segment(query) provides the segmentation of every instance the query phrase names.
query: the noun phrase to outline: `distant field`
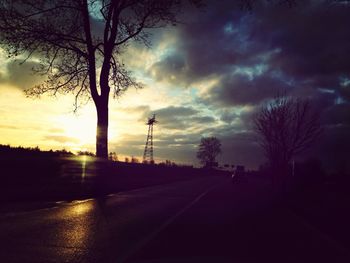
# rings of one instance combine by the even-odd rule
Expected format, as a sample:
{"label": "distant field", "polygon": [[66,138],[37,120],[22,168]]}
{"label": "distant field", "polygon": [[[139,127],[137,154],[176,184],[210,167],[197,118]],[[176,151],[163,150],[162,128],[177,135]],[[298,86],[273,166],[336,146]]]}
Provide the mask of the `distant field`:
{"label": "distant field", "polygon": [[64,200],[86,198],[93,196],[137,188],[160,184],[164,184],[180,180],[187,180],[194,179],[199,176],[209,176],[215,174],[224,174],[224,173],[209,171],[188,167],[172,167],[156,165],[138,164],[125,163],[121,162],[103,161],[91,156],[67,156],[63,157],[49,156],[22,156],[21,158],[1,156],[0,161],[1,173],[0,178],[1,182],[0,191],[0,201],[31,200]]}

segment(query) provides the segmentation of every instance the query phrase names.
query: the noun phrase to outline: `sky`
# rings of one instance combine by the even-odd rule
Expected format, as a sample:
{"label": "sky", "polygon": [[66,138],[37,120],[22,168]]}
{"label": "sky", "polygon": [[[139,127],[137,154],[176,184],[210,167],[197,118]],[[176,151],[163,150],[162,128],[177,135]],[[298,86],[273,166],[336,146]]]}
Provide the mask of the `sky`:
{"label": "sky", "polygon": [[[322,136],[310,150],[299,158],[318,158],[331,168],[346,166],[350,150],[350,27],[350,3],[343,1],[314,0],[294,1],[293,5],[259,2],[250,10],[243,10],[233,1],[215,1],[207,0],[202,8],[186,7],[180,17],[181,23],[174,27],[152,29],[151,46],[147,48],[139,43],[130,43],[121,58],[136,79],[144,84],[144,88],[137,90],[131,88],[121,96],[110,101],[109,151],[116,152],[120,160],[132,156],[142,158],[147,132],[146,120],[155,112],[158,122],[154,129],[154,151],[156,163],[168,159],[177,163],[198,165],[196,153],[201,137],[214,136],[222,141],[222,153],[218,159],[221,164],[241,164],[254,169],[266,161],[252,131],[252,116],[262,105],[282,91],[288,95],[310,99],[314,110],[320,113],[321,121],[324,131]],[[20,66],[20,60],[9,60],[4,51],[0,51],[0,144],[38,146],[43,149],[65,149],[73,151],[85,150],[94,151],[96,123],[96,113],[92,102],[87,103],[74,112],[74,98],[70,96],[43,96],[39,99],[25,97],[23,90],[41,82],[43,77],[32,73],[31,69],[36,62],[31,60]]]}

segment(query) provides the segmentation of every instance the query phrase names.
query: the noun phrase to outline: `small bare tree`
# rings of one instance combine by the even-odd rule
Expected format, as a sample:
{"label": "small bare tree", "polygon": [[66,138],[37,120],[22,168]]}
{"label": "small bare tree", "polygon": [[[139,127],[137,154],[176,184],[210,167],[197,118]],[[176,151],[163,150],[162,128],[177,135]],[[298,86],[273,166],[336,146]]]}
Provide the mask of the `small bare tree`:
{"label": "small bare tree", "polygon": [[208,137],[206,138],[202,138],[198,148],[197,157],[202,165],[207,167],[211,167],[215,166],[216,161],[216,157],[221,153],[221,143],[219,139],[215,137]]}
{"label": "small bare tree", "polygon": [[289,164],[293,157],[301,153],[310,147],[320,135],[322,131],[320,124],[318,113],[313,112],[309,100],[284,96],[279,96],[263,106],[253,119],[255,132],[259,142],[266,156],[269,161],[274,174],[286,175]]}

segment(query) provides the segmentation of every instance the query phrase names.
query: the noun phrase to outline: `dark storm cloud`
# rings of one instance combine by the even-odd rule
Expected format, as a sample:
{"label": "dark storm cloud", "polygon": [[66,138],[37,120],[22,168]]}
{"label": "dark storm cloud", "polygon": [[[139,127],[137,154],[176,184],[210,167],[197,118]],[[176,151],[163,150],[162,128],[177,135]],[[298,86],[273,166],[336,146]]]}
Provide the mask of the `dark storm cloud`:
{"label": "dark storm cloud", "polygon": [[350,125],[350,104],[346,103],[342,104],[340,104],[330,107],[323,112],[322,116],[322,120],[323,124],[328,125],[339,125],[343,124]]}
{"label": "dark storm cloud", "polygon": [[7,71],[6,74],[0,74],[0,83],[10,84],[10,85],[23,90],[30,88],[38,84],[43,80],[42,76],[33,72],[33,69],[39,65],[38,63],[32,61],[28,61],[22,64],[22,60],[14,60],[7,63],[6,67]]}
{"label": "dark storm cloud", "polygon": [[228,110],[224,109],[226,110],[223,110],[220,114],[220,120],[228,124],[230,124],[235,120],[239,119],[239,115],[235,112]]}
{"label": "dark storm cloud", "polygon": [[348,158],[350,155],[350,124],[345,124],[347,125],[336,125],[330,126],[325,128],[324,135],[324,140],[322,141],[322,145],[321,145],[323,149],[322,153],[327,157],[331,157],[329,153],[333,154],[332,158],[339,158],[342,160],[346,160],[348,163]]}
{"label": "dark storm cloud", "polygon": [[350,61],[344,54],[350,53],[350,31],[346,25],[350,25],[349,8],[337,6],[330,7],[325,1],[310,1],[305,4],[301,4],[297,7],[283,12],[277,12],[274,8],[261,13],[263,28],[264,32],[275,32],[270,36],[273,47],[282,47],[282,52],[275,56],[272,62],[277,66],[281,68],[284,72],[301,77],[308,78],[337,75],[344,74],[349,74]]}
{"label": "dark storm cloud", "polygon": [[225,154],[221,159],[223,163],[238,165],[245,165],[248,167],[258,167],[263,161],[264,157],[262,151],[259,146],[254,139],[254,135],[250,132],[243,132],[237,133],[231,132],[231,133],[221,137],[222,149]]}
{"label": "dark storm cloud", "polygon": [[191,118],[190,117],[189,122],[197,124],[207,124],[205,125],[212,123],[213,123],[217,120],[214,117],[210,116],[195,116]]}
{"label": "dark storm cloud", "polygon": [[[218,116],[222,125],[212,122],[202,125],[197,137],[209,135],[222,139],[224,155],[220,159],[232,163],[239,163],[256,166],[263,161],[262,153],[253,137],[252,128],[252,118],[263,102],[282,92],[288,95],[311,99],[312,108],[319,113],[325,129],[323,137],[311,152],[327,161],[327,156],[332,155],[332,162],[349,155],[350,144],[348,142],[349,107],[347,103],[350,97],[350,61],[347,56],[350,52],[350,5],[329,4],[333,1],[306,1],[294,1],[294,6],[270,4],[277,1],[258,1],[251,12],[239,9],[236,1],[207,1],[207,7],[199,14],[187,14],[188,23],[181,25],[174,32],[178,40],[168,53],[148,69],[158,81],[167,81],[179,86],[193,86],[214,79],[217,83],[204,92],[204,96],[196,99]],[[197,112],[184,117],[168,114],[163,121],[165,125],[170,125],[175,129],[185,129],[190,122],[183,121],[201,114]],[[181,140],[163,140],[162,145],[181,145]],[[193,146],[194,137],[190,140],[183,140],[183,146],[187,142]],[[248,106],[249,110],[241,112],[236,108]],[[194,109],[200,109],[193,105]]]}
{"label": "dark storm cloud", "polygon": [[350,125],[341,125],[330,125],[324,126],[324,129],[322,137],[319,140],[317,144],[303,155],[304,158],[313,157],[317,157],[322,161],[323,167],[329,170],[334,171],[339,171],[341,170],[346,171],[350,171],[350,167],[348,159],[348,156],[350,156]]}
{"label": "dark storm cloud", "polygon": [[209,116],[198,116],[184,117],[175,116],[166,118],[162,117],[158,118],[160,124],[162,128],[173,130],[184,130],[195,127],[196,128],[200,127],[200,126],[204,127],[208,125],[213,124],[215,123],[215,119],[213,117]]}
{"label": "dark storm cloud", "polygon": [[[190,18],[190,22],[178,28],[178,42],[172,53],[153,65],[157,78],[163,80],[172,76],[176,76],[175,83],[185,83],[203,80],[213,75],[220,77],[230,75],[234,69],[242,67],[251,67],[261,64],[266,64],[270,69],[266,74],[270,76],[280,75],[294,85],[298,86],[306,83],[316,88],[325,88],[339,90],[343,96],[349,95],[349,89],[340,89],[339,83],[341,77],[349,77],[350,60],[345,55],[350,53],[350,31],[346,25],[350,24],[349,8],[336,5],[330,6],[329,1],[309,1],[299,2],[291,8],[285,5],[257,4],[251,12],[240,10],[237,6],[236,1],[208,1],[207,6],[203,12]],[[224,96],[227,90],[222,89]],[[243,101],[250,101],[246,97]],[[263,82],[257,85],[263,86]]]}
{"label": "dark storm cloud", "polygon": [[210,1],[202,12],[187,15],[187,22],[179,26],[176,32],[178,40],[175,47],[172,52],[156,63],[151,67],[156,73],[157,79],[163,80],[171,75],[176,77],[177,81],[187,84],[207,77],[213,74],[221,74],[231,70],[232,66],[241,63],[247,63],[247,49],[251,52],[257,53],[256,47],[248,40],[248,27],[251,17],[244,17],[240,15],[239,8],[236,3],[229,3],[229,1]]}
{"label": "dark storm cloud", "polygon": [[[255,158],[250,153],[256,152],[257,147],[256,143],[245,141],[233,131],[234,129],[250,131],[253,113],[260,108],[256,106],[254,110],[240,114],[234,111],[229,111],[230,107],[249,105],[253,106],[275,96],[282,91],[288,95],[311,99],[312,108],[321,115],[322,122],[327,127],[319,145],[323,145],[319,152],[314,152],[316,156],[323,157],[327,155],[340,156],[347,153],[350,146],[347,142],[347,128],[350,118],[350,111],[347,102],[350,97],[350,61],[347,56],[350,52],[350,15],[349,17],[350,5],[331,5],[329,1],[303,1],[290,8],[286,6],[258,5],[248,14],[235,8],[231,1],[209,2],[207,11],[187,26],[180,27],[178,34],[180,39],[176,51],[157,65],[168,62],[173,65],[159,67],[156,71],[176,76],[188,84],[206,80],[212,77],[218,79],[218,83],[211,88],[199,99],[219,114],[219,118],[226,124],[225,128],[208,128],[206,132],[223,136],[226,145],[234,145],[224,147],[232,155],[238,150],[247,153],[243,159],[250,163]],[[260,65],[267,66],[262,72],[254,72],[254,68]],[[342,147],[335,146],[344,140]],[[178,69],[185,69],[185,73]]]}
{"label": "dark storm cloud", "polygon": [[221,164],[231,164],[238,165],[236,164],[245,165],[251,168],[258,168],[260,164],[264,161],[264,157],[262,152],[260,148],[255,139],[256,138],[253,132],[249,130],[243,128],[243,123],[236,125],[223,125],[215,127],[209,127],[201,131],[201,133],[194,137],[193,160],[195,155],[199,141],[202,136],[214,136],[218,138],[221,142],[222,146],[222,155],[220,155],[218,159]]}
{"label": "dark storm cloud", "polygon": [[233,106],[251,104],[258,104],[266,98],[270,98],[276,95],[280,91],[286,91],[289,87],[287,84],[279,79],[270,77],[266,75],[262,75],[251,79],[246,75],[239,74],[235,74],[230,76],[225,76],[217,85],[210,89],[205,101],[209,101],[213,103],[220,103],[223,105]]}
{"label": "dark storm cloud", "polygon": [[177,54],[171,54],[167,56],[167,57],[160,61],[153,64],[149,70],[149,74],[150,72],[156,80],[161,81],[166,81],[176,83],[183,82],[184,84],[188,83],[189,80],[187,78],[189,72],[186,63],[185,59]]}
{"label": "dark storm cloud", "polygon": [[270,57],[269,62],[270,67],[280,71],[286,76],[293,80],[293,85],[304,88],[308,87],[319,89],[333,90],[333,96],[340,96],[347,101],[350,97],[350,92],[347,86],[350,73],[350,61],[347,57],[350,51],[350,30],[348,26],[350,23],[350,15],[349,17],[350,6],[331,5],[331,1],[306,1],[291,9],[282,9],[280,7],[257,9],[256,16],[259,21],[259,26],[255,27],[251,34],[258,43],[264,41],[269,43],[270,49],[279,49],[280,51],[275,53]]}
{"label": "dark storm cloud", "polygon": [[347,79],[346,82],[346,84],[341,85],[338,91],[341,96],[348,101],[350,101],[350,86],[349,79]]}
{"label": "dark storm cloud", "polygon": [[254,139],[254,135],[250,131],[240,132],[236,132],[236,129],[228,125],[224,125],[219,127],[208,128],[199,133],[181,133],[170,135],[165,135],[159,136],[159,140],[155,141],[155,145],[159,147],[158,152],[169,159],[176,157],[184,162],[192,160],[192,162],[196,162],[195,154],[198,148],[199,143],[202,136],[215,136],[221,141],[223,154],[218,157],[220,164],[232,164],[236,165],[238,164],[245,165],[248,167],[258,167],[263,157],[262,152]]}
{"label": "dark storm cloud", "polygon": [[336,101],[339,96],[334,90],[330,89],[321,89],[308,86],[303,86],[293,89],[293,90],[289,95],[296,97],[302,98],[306,98],[310,99],[312,104],[315,109],[323,111],[323,110],[333,106],[334,104],[335,106]]}
{"label": "dark storm cloud", "polygon": [[156,113],[158,118],[165,119],[171,117],[175,117],[190,116],[194,115],[198,113],[198,110],[195,109],[191,107],[185,107],[181,106],[177,107],[173,106],[169,106],[169,107],[159,109],[154,112]]}
{"label": "dark storm cloud", "polygon": [[[192,145],[197,144],[200,139],[196,133],[180,132],[179,132],[172,134],[158,134],[157,132],[157,128],[155,128],[155,131],[156,135],[154,139],[154,146],[157,148],[167,147],[171,147],[177,145]],[[142,148],[144,147],[146,137],[143,135],[129,135],[124,139],[123,140],[123,145],[128,145],[126,146]]]}
{"label": "dark storm cloud", "polygon": [[[158,134],[156,129],[155,131],[154,146],[154,151],[156,158],[161,157],[163,160],[168,159],[174,161],[178,163],[191,163],[195,162],[195,153],[200,137],[195,133],[187,133],[165,134]],[[143,153],[145,142],[145,136],[137,135],[128,135],[128,137],[124,139],[122,145],[114,144],[110,145],[111,150],[117,152],[117,154],[133,156],[141,156]]]}
{"label": "dark storm cloud", "polygon": [[167,107],[159,109],[158,110],[145,112],[140,120],[144,120],[152,114],[156,114],[156,118],[162,128],[174,130],[181,130],[199,126],[203,125],[207,125],[216,122],[214,118],[210,116],[199,115],[199,111],[192,107],[178,106],[179,107],[172,106]]}

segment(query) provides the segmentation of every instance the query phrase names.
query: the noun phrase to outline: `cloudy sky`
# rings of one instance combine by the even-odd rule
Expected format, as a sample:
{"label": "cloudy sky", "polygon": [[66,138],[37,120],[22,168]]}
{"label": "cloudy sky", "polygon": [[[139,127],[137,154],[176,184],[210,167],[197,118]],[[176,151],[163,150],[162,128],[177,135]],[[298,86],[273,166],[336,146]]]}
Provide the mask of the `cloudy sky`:
{"label": "cloudy sky", "polygon": [[[180,163],[198,164],[195,155],[197,146],[202,136],[216,136],[221,140],[223,154],[219,157],[220,163],[241,164],[254,168],[265,161],[251,130],[251,117],[260,106],[282,90],[290,95],[311,99],[314,109],[320,112],[324,133],[318,143],[304,156],[316,156],[328,164],[340,166],[345,164],[350,153],[350,15],[350,3],[346,1],[311,0],[295,1],[295,5],[256,4],[252,11],[242,10],[230,1],[207,1],[205,6],[199,10],[188,6],[181,16],[182,23],[175,27],[152,30],[152,46],[148,48],[136,43],[131,43],[122,58],[134,75],[145,87],[141,90],[130,89],[123,96],[110,101],[110,114],[109,143],[110,151],[115,151],[120,159],[132,155],[141,158],[147,133],[146,118],[155,112],[159,122],[154,129],[156,161],[168,159]],[[69,96],[45,97],[38,99],[25,98],[23,90],[41,81],[41,77],[31,73],[32,61],[20,66],[19,61],[9,60],[4,52],[0,50],[0,144],[35,146],[45,149],[94,150],[96,117],[93,102],[81,107],[77,113],[73,113],[73,98]]]}

